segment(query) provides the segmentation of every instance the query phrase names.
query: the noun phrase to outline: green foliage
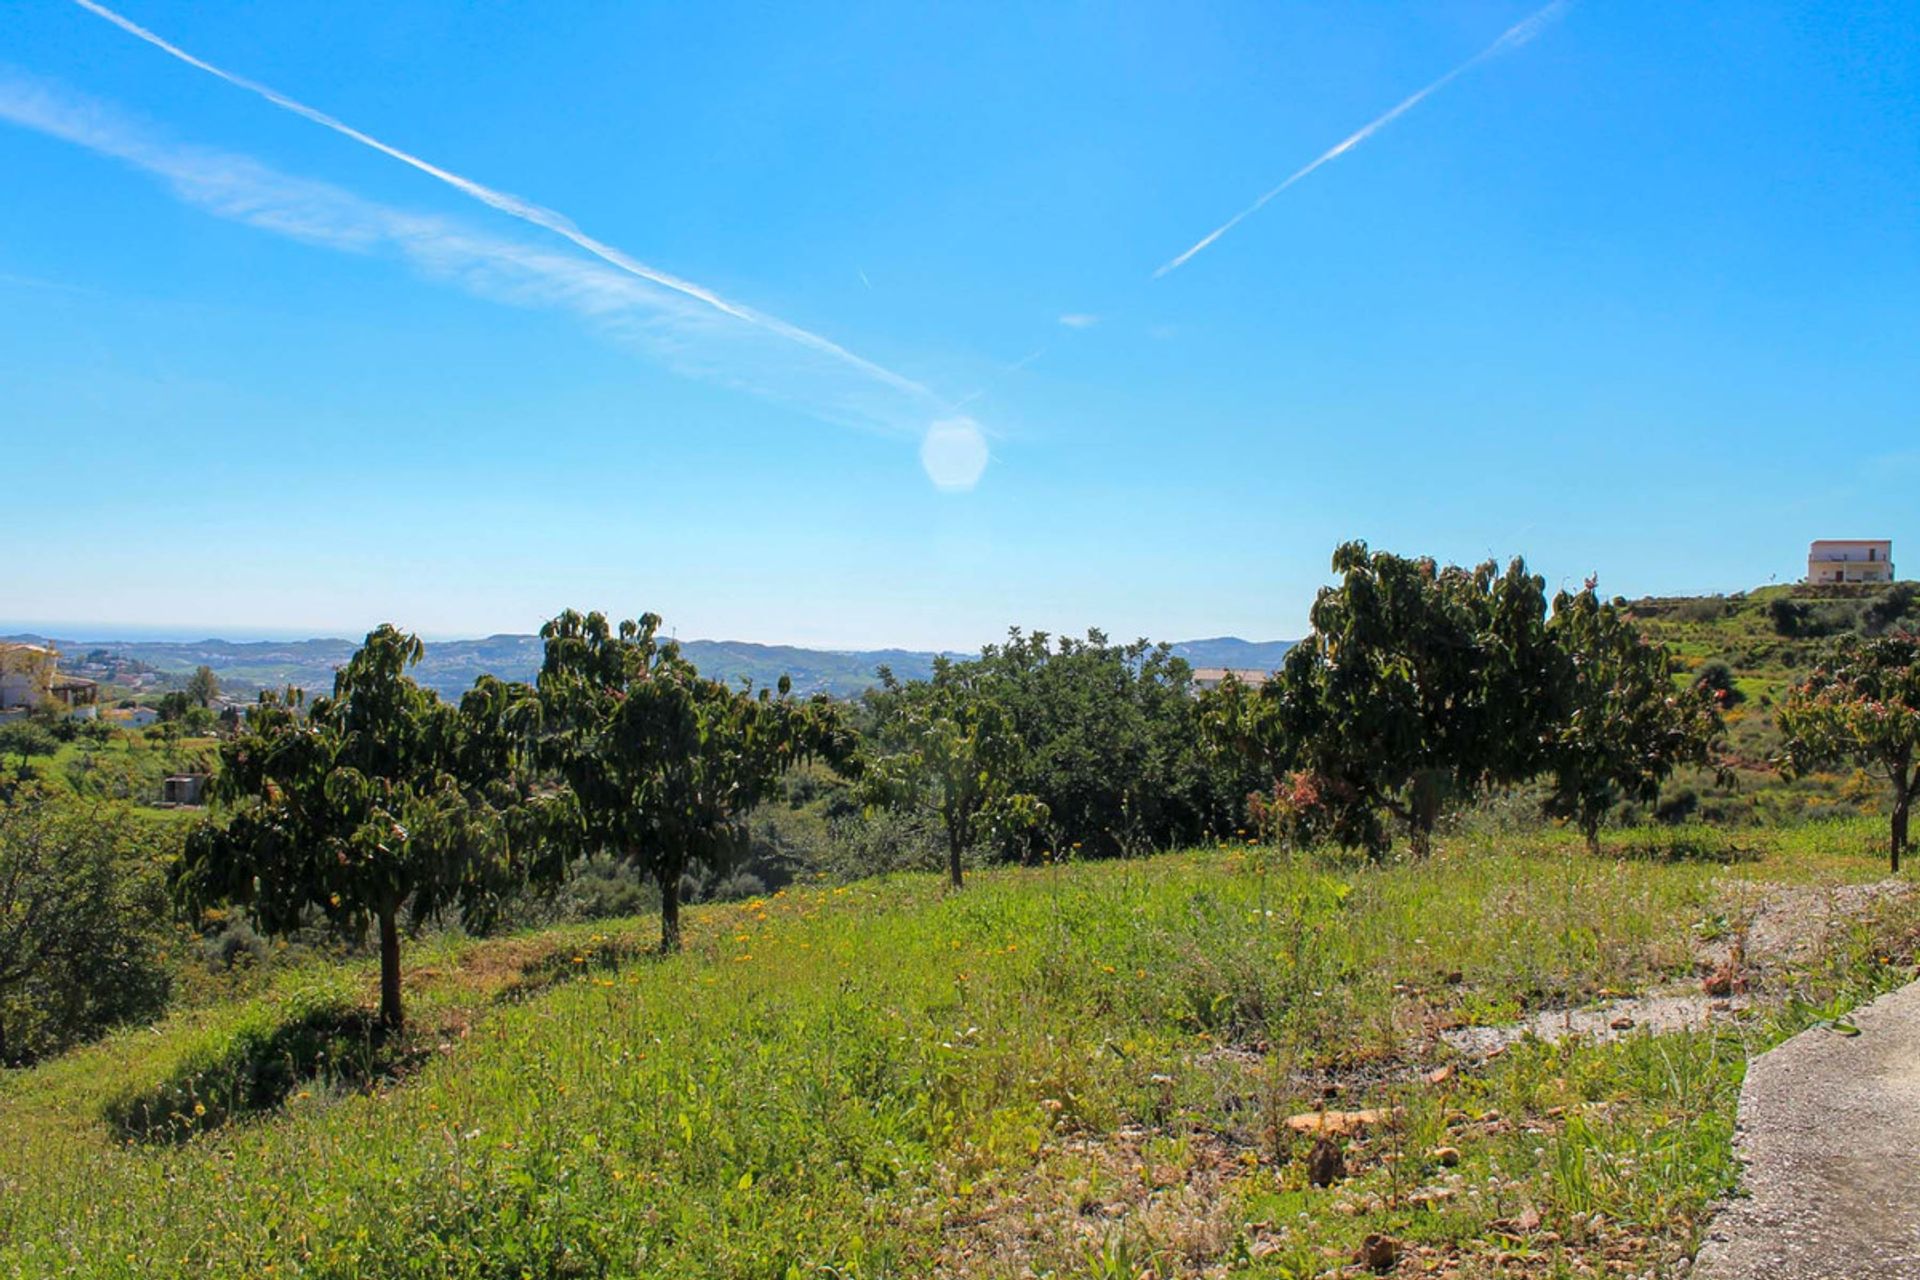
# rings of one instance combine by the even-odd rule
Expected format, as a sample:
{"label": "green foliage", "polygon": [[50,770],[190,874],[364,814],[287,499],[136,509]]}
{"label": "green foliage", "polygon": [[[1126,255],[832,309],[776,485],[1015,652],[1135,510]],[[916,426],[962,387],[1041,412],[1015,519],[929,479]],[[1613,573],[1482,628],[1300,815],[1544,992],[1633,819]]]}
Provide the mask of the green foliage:
{"label": "green foliage", "polygon": [[[1719,908],[1719,885],[1833,874],[1872,878],[1870,859],[1837,852],[1833,833],[1765,837],[1731,872],[1716,862],[1591,860],[1563,835],[1489,843],[1442,837],[1431,860],[1341,867],[1271,851],[1211,849],[1149,860],[1001,870],[943,894],[930,876],[800,890],[690,919],[684,952],[640,963],[614,943],[649,937],[655,921],[474,941],[434,940],[415,1025],[462,1030],[425,1037],[419,1061],[318,1067],[325,1011],[366,987],[367,967],[317,965],[284,974],[260,997],[184,1013],[0,1081],[0,1274],[250,1280],[267,1274],[330,1277],[937,1275],[964,1248],[992,1273],[1083,1274],[1090,1206],[1120,1206],[1109,1229],[1145,1232],[1178,1224],[1139,1205],[1213,1214],[1192,1252],[1139,1234],[1105,1255],[1164,1259],[1174,1275],[1226,1264],[1233,1235],[1259,1222],[1314,1274],[1371,1230],[1434,1247],[1484,1243],[1461,1274],[1506,1274],[1490,1224],[1531,1206],[1572,1246],[1595,1211],[1607,1221],[1609,1258],[1644,1274],[1691,1231],[1737,1171],[1727,1143],[1743,1060],[1776,1035],[1770,1026],[1721,1034],[1523,1045],[1442,1085],[1391,1085],[1431,1061],[1427,1029],[1640,989],[1691,970],[1691,940]],[[1270,1120],[1319,1107],[1324,1071],[1346,1085],[1335,1107],[1401,1105],[1403,1120],[1371,1136],[1352,1181],[1336,1192],[1309,1191]],[[156,1127],[127,1136],[163,1137],[170,1121],[198,1133],[188,1142],[122,1141],[103,1117],[146,1104]],[[1430,1157],[1441,1140],[1459,1149],[1455,1198],[1415,1208],[1409,1189],[1445,1176]],[[539,970],[541,983],[503,1001],[480,975]],[[1828,1018],[1832,984],[1808,982],[1804,996]],[[1903,979],[1910,952],[1865,971]],[[1272,1258],[1248,1258],[1247,1274],[1276,1277]],[[1847,827],[1838,846],[1864,845],[1865,828]]]}
{"label": "green foliage", "polygon": [[1793,689],[1781,711],[1780,722],[1786,736],[1786,766],[1799,772],[1844,759],[1882,772],[1892,790],[1890,841],[1892,868],[1897,871],[1907,842],[1911,806],[1920,793],[1920,770],[1916,770],[1916,750],[1920,748],[1920,640],[1909,634],[1862,640],[1844,636],[1808,677]]}
{"label": "green foliage", "polygon": [[568,610],[541,628],[546,650],[537,685],[542,715],[541,757],[567,784],[557,820],[547,830],[570,853],[606,853],[642,869],[654,879],[660,894],[662,951],[679,949],[681,882],[692,864],[723,868],[740,846],[743,821],[790,767],[815,755],[843,759],[852,746],[838,710],[823,697],[796,703],[784,678],[775,697],[703,679],[672,642],[658,643],[659,616],[651,614],[612,627],[603,614]]}
{"label": "green foliage", "polygon": [[0,803],[5,803],[24,786],[31,784],[39,778],[39,770],[32,762],[33,758],[55,755],[61,744],[49,729],[33,720],[24,718],[0,725]]}
{"label": "green foliage", "polygon": [[1694,688],[1709,695],[1720,706],[1729,707],[1744,701],[1745,695],[1737,686],[1732,669],[1726,661],[1715,660],[1707,663],[1700,668],[1693,681]]}
{"label": "green foliage", "polygon": [[1383,852],[1390,843],[1385,814],[1401,822],[1418,853],[1426,850],[1445,805],[1468,801],[1488,786],[1525,780],[1543,766],[1544,723],[1556,704],[1543,582],[1515,559],[1502,574],[1490,562],[1471,570],[1376,552],[1357,542],[1340,547],[1332,561],[1341,585],[1321,590],[1311,612],[1312,633],[1289,652],[1281,669],[1255,697],[1231,688],[1209,713],[1215,739],[1239,744],[1280,775],[1296,772],[1309,776],[1325,833],[1343,844]]}
{"label": "green foliage", "polygon": [[1023,747],[997,675],[986,664],[954,663],[938,659],[931,680],[902,685],[883,672],[884,694],[873,702],[880,712],[872,738],[880,745],[861,762],[864,792],[879,806],[899,810],[925,806],[937,815],[946,841],[948,879],[954,889],[963,886],[963,854],[973,841],[1035,828],[1048,816],[1041,802],[1014,789]]}
{"label": "green foliage", "polygon": [[166,832],[137,826],[123,814],[98,807],[62,803],[45,791],[27,790],[0,807],[0,1065],[17,1065],[75,1044],[121,1022],[150,1015],[164,1003],[170,984],[162,957],[168,918],[161,862],[172,853]]}
{"label": "green foliage", "polygon": [[220,681],[209,666],[203,664],[198,666],[187,680],[184,691],[185,697],[194,705],[204,709],[210,707],[212,703],[220,694]]}
{"label": "green foliage", "polygon": [[1547,744],[1544,762],[1552,787],[1546,803],[1547,812],[1578,822],[1590,849],[1597,849],[1599,825],[1609,810],[1624,799],[1650,803],[1657,801],[1662,783],[1681,765],[1707,763],[1712,743],[1722,731],[1714,694],[1731,688],[1731,675],[1722,663],[1720,682],[1704,676],[1687,689],[1676,689],[1669,675],[1669,658],[1664,649],[1647,643],[1617,608],[1599,601],[1591,585],[1578,594],[1560,593],[1547,628],[1558,668],[1553,685],[1551,713],[1544,718]]}
{"label": "green foliage", "polygon": [[469,927],[484,926],[504,892],[534,876],[556,874],[520,836],[526,833],[525,787],[516,768],[516,719],[524,719],[525,694],[484,679],[456,710],[405,675],[423,648],[415,637],[383,625],[337,674],[333,696],[303,707],[300,694],[262,695],[243,731],[224,746],[213,791],[225,814],[195,829],[178,876],[183,895],[191,905],[240,902],[269,933],[289,934],[315,915],[356,938],[377,924],[382,962],[382,1019],[392,1027],[402,1022],[398,925],[403,911],[415,928],[455,906]]}
{"label": "green foliage", "polygon": [[1005,644],[985,648],[977,663],[1007,711],[1022,748],[1014,762],[1013,793],[1031,795],[1047,812],[1046,828],[1056,845],[1073,845],[1085,856],[1133,854],[1190,843],[1237,825],[1249,778],[1243,767],[1210,758],[1201,747],[1198,710],[1188,665],[1166,646],[1140,641],[1118,646],[1097,630],[1080,640],[1062,636],[1050,645],[1046,633],[1024,634],[1015,629]]}

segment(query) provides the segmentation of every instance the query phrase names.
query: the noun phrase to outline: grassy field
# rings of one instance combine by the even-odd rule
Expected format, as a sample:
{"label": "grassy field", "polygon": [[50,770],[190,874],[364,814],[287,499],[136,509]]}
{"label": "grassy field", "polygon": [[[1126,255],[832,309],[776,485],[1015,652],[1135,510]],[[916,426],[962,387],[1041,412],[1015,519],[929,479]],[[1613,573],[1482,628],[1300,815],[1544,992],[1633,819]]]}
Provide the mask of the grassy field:
{"label": "grassy field", "polygon": [[[688,952],[666,961],[641,954],[656,926],[646,919],[483,941],[432,939],[409,948],[410,1035],[380,1044],[366,1017],[374,980],[366,967],[315,962],[279,969],[259,995],[201,1007],[0,1080],[0,1274],[23,1276],[817,1277],[1190,1275],[1209,1269],[1266,1277],[1317,1275],[1350,1260],[1367,1235],[1392,1237],[1402,1274],[1573,1274],[1613,1258],[1657,1274],[1690,1250],[1700,1211],[1735,1178],[1727,1142],[1747,1052],[1911,975],[1915,908],[1894,899],[1800,970],[1768,978],[1773,1012],[1732,1030],[1629,1038],[1613,1045],[1525,1043],[1487,1063],[1454,1062],[1439,1031],[1687,979],[1769,885],[1867,882],[1882,874],[1876,824],[1846,821],[1735,837],[1699,829],[1615,833],[1603,861],[1561,836],[1456,838],[1425,863],[1369,867],[1227,846],[1138,861],[987,872],[956,896],[922,875],[803,890],[694,913]],[[1286,1120],[1327,1107],[1378,1112],[1346,1142],[1347,1178],[1324,1190],[1307,1186],[1308,1139]]]}

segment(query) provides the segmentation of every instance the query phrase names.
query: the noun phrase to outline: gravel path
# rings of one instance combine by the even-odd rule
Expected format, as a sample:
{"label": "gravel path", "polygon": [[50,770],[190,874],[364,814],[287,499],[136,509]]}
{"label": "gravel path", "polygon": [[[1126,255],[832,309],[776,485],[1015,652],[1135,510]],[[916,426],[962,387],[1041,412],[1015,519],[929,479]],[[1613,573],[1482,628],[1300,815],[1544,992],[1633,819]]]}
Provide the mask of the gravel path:
{"label": "gravel path", "polygon": [[1823,1027],[1806,1031],[1753,1061],[1741,1092],[1736,1150],[1747,1164],[1744,1182],[1751,1197],[1734,1201],[1715,1219],[1694,1271],[1695,1280],[1848,1280],[1858,1277],[1920,1277],[1920,1048],[1920,981],[1858,1009],[1851,1020],[1861,1033],[1850,1037]]}

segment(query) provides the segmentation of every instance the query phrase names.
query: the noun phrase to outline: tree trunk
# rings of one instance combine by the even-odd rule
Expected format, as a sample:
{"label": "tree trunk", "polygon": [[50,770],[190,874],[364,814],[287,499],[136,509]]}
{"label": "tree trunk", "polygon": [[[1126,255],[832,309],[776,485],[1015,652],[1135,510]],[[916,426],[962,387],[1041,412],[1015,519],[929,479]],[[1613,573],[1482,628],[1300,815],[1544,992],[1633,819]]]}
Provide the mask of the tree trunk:
{"label": "tree trunk", "polygon": [[1598,856],[1600,850],[1600,846],[1598,833],[1600,821],[1599,814],[1583,815],[1581,822],[1581,826],[1588,854]]}
{"label": "tree trunk", "polygon": [[1908,840],[1909,820],[1913,790],[1904,774],[1896,779],[1895,797],[1891,820],[1890,844],[1891,848],[1891,868],[1896,874],[1900,868],[1900,861]]}
{"label": "tree trunk", "polygon": [[682,949],[682,939],[679,908],[680,878],[678,872],[670,876],[664,870],[657,876],[661,897],[661,932],[660,951],[663,955],[676,953]]}
{"label": "tree trunk", "polygon": [[397,926],[397,906],[386,906],[379,913],[381,976],[381,997],[380,1020],[383,1026],[390,1030],[399,1030],[403,1024],[400,954],[400,944]]}
{"label": "tree trunk", "polygon": [[949,843],[949,853],[948,868],[951,887],[955,889],[963,888],[963,873],[962,862],[963,842],[958,832],[950,828],[948,833]]}

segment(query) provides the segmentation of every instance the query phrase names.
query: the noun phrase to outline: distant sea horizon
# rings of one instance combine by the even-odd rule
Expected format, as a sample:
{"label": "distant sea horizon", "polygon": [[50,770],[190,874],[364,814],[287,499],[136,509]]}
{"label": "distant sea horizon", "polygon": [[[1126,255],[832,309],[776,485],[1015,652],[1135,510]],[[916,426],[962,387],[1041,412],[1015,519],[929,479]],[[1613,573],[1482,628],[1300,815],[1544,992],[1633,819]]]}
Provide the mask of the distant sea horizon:
{"label": "distant sea horizon", "polygon": [[[229,643],[286,642],[316,640],[353,639],[348,631],[327,632],[308,629],[237,627],[212,630],[202,627],[67,621],[32,621],[0,619],[0,636],[34,635],[80,642],[125,643],[190,643],[206,641],[223,641]],[[448,635],[423,636],[428,641],[474,638]]]}

